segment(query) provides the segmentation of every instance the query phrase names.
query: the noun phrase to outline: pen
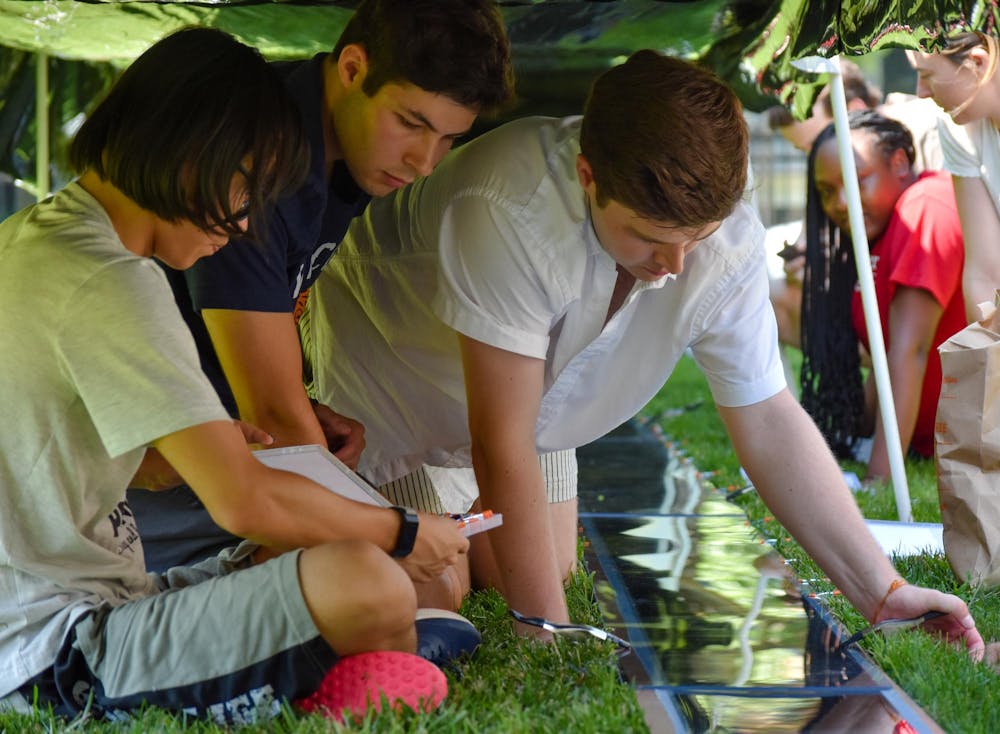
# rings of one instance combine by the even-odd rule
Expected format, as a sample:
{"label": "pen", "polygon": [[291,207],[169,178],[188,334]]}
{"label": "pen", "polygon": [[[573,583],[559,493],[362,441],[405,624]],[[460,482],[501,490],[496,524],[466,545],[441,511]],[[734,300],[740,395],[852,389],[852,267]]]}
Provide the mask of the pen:
{"label": "pen", "polygon": [[492,510],[487,510],[483,512],[468,514],[458,514],[453,516],[458,522],[460,527],[483,521],[493,516]]}

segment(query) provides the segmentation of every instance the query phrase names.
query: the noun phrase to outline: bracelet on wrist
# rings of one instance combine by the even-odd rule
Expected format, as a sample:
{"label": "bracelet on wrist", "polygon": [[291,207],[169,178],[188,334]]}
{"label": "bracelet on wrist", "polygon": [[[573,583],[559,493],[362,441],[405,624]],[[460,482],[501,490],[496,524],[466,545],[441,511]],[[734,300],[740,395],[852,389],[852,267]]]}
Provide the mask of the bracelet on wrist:
{"label": "bracelet on wrist", "polygon": [[878,618],[884,607],[890,595],[902,587],[909,583],[903,578],[896,578],[890,585],[884,595],[876,606],[871,618],[871,623],[874,624],[878,621]]}

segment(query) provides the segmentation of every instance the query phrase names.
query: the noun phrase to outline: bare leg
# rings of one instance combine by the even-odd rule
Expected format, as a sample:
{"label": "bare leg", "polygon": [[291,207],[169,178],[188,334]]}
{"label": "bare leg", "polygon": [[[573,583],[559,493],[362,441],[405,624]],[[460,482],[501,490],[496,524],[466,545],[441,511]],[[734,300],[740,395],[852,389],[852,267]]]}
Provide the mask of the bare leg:
{"label": "bare leg", "polygon": [[[578,502],[575,497],[571,500],[555,503],[549,503],[548,508],[555,544],[556,556],[559,568],[563,570],[563,580],[567,580],[576,568],[577,553]],[[493,587],[504,591],[499,581],[500,577],[488,538],[488,533],[482,533],[470,539],[469,561],[471,566],[471,579],[475,588]]]}
{"label": "bare leg", "polygon": [[300,556],[298,566],[299,580],[307,607],[320,633],[336,652],[342,656],[373,650],[395,650],[413,653],[416,648],[416,634],[414,624],[416,609],[416,594],[412,583],[402,567],[374,545],[361,540],[349,540],[305,549]]}
{"label": "bare leg", "polygon": [[439,578],[429,582],[415,584],[417,594],[418,608],[429,608],[444,609],[450,611],[457,611],[470,588],[470,573],[468,557],[464,555],[459,558],[458,563],[449,567]]}

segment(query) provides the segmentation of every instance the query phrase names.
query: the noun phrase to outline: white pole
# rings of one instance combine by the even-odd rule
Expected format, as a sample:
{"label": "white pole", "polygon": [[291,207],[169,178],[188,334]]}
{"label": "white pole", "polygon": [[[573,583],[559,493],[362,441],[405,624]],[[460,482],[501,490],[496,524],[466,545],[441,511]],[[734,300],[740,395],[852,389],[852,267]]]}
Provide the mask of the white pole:
{"label": "white pole", "polygon": [[912,523],[912,512],[895,409],[891,389],[885,346],[870,260],[869,245],[865,229],[855,161],[850,132],[844,87],[837,56],[832,60],[819,57],[810,57],[793,63],[798,68],[816,73],[831,73],[832,77],[830,84],[832,108],[849,216],[855,258],[880,410],[885,437],[898,516],[900,521]]}
{"label": "white pole", "polygon": [[36,55],[36,176],[35,187],[36,199],[40,201],[48,195],[50,187],[49,164],[50,153],[49,140],[49,123],[48,54],[39,51]]}

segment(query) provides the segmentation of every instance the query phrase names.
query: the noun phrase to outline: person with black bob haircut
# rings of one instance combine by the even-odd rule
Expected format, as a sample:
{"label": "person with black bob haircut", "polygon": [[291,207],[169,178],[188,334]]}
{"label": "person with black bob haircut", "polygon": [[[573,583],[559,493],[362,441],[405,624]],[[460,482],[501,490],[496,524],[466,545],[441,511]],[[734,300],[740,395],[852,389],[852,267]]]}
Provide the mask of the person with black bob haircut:
{"label": "person with black bob haircut", "polygon": [[[266,223],[260,219],[276,194],[302,182],[309,156],[298,111],[293,105],[261,104],[262,100],[280,100],[288,97],[279,79],[254,50],[236,42],[219,44],[220,33],[209,29],[189,29],[149,48],[142,63],[128,67],[103,102],[90,114],[70,145],[70,162],[76,171],[91,170],[142,207],[171,223],[185,219],[204,229],[217,229],[231,236],[247,237],[247,214],[254,213],[257,232]],[[232,179],[241,177],[244,197],[235,211],[232,206]]]}
{"label": "person with black bob haircut", "polygon": [[[312,700],[321,684],[366,676],[375,695],[441,701],[444,677],[434,665],[414,655],[416,594],[409,576],[437,575],[468,546],[452,522],[425,530],[438,544],[418,547],[399,564],[374,542],[399,522],[392,509],[360,506],[298,475],[272,470],[254,459],[246,442],[269,442],[267,434],[231,420],[201,369],[197,352],[157,261],[182,269],[226,246],[232,235],[254,236],[258,215],[305,176],[309,151],[301,120],[280,79],[259,54],[221,31],[189,28],[163,39],[136,60],[84,124],[71,148],[81,175],[56,194],[0,223],[0,395],[8,428],[0,443],[0,709],[50,707],[58,715],[119,717],[146,704],[235,724],[276,712],[282,700]],[[125,494],[151,446],[191,485],[217,522],[235,534],[288,552],[260,566],[250,564],[255,543],[246,543],[199,566],[147,575],[141,539]],[[364,520],[349,540],[335,529],[334,519],[351,510]],[[252,245],[235,244],[236,253],[253,251]],[[322,700],[338,710],[335,697]]]}

